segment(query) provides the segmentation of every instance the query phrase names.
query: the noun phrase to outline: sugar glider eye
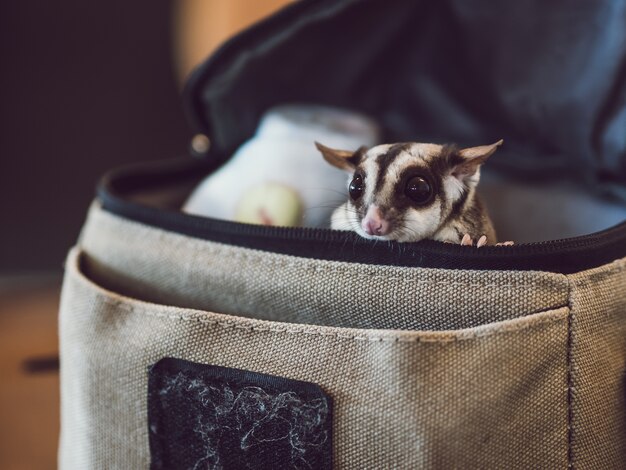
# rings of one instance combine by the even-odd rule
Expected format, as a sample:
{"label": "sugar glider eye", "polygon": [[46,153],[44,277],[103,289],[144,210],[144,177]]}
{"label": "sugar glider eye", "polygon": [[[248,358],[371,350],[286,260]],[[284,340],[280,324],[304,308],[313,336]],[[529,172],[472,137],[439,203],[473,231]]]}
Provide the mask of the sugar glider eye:
{"label": "sugar glider eye", "polygon": [[349,186],[349,194],[351,199],[355,200],[361,197],[364,189],[363,180],[362,176],[357,174],[352,180]]}
{"label": "sugar glider eye", "polygon": [[413,176],[407,181],[405,189],[405,195],[414,202],[418,204],[424,204],[430,201],[433,194],[433,190],[431,185],[423,176]]}

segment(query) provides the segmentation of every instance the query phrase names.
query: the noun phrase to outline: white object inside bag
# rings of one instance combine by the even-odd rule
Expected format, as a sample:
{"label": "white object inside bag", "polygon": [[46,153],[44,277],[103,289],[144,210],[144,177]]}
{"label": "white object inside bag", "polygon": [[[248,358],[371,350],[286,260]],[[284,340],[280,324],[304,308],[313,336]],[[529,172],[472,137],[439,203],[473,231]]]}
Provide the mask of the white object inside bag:
{"label": "white object inside bag", "polygon": [[379,128],[371,119],[356,113],[322,106],[302,105],[285,105],[269,110],[264,116],[254,137],[242,145],[225,165],[203,180],[195,189],[182,208],[183,212],[215,218],[268,225],[328,227],[332,211],[345,200],[346,173],[326,163],[313,143],[317,141],[333,147],[354,150],[363,145],[373,147],[379,140]]}

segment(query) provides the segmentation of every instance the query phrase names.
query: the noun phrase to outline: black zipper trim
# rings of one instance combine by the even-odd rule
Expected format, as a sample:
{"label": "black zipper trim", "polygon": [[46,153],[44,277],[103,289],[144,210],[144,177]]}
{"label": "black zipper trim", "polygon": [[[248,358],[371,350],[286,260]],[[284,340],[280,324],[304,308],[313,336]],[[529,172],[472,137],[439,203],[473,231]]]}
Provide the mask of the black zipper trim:
{"label": "black zipper trim", "polygon": [[176,210],[167,210],[140,204],[129,199],[131,193],[168,184],[199,180],[218,165],[212,162],[177,159],[163,162],[136,165],[109,172],[100,182],[97,194],[104,210],[139,223],[204,240],[275,253],[317,259],[380,265],[450,269],[495,270],[533,270],[569,274],[601,266],[626,256],[626,221],[606,230],[588,235],[555,241],[521,244],[509,247],[463,247],[430,240],[413,243],[382,242],[363,239],[355,233],[313,228],[266,227],[190,215]]}

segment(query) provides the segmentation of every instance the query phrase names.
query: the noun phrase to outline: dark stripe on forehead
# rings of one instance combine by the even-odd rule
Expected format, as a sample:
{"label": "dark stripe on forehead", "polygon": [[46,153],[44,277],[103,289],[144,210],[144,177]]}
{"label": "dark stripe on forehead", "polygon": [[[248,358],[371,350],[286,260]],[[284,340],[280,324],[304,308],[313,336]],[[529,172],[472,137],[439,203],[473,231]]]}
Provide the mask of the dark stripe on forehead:
{"label": "dark stripe on forehead", "polygon": [[434,172],[441,175],[447,174],[450,169],[464,161],[464,159],[459,155],[457,146],[453,144],[448,144],[443,146],[441,151],[431,162],[431,166]]}
{"label": "dark stripe on forehead", "polygon": [[348,161],[355,167],[356,167],[360,164],[363,159],[363,157],[367,151],[369,149],[365,146],[361,146],[356,150],[352,156],[348,158]]}
{"label": "dark stripe on forehead", "polygon": [[376,157],[378,165],[378,174],[374,192],[377,193],[381,191],[384,185],[385,178],[387,174],[387,171],[392,162],[404,151],[408,151],[411,147],[411,143],[399,143],[391,146],[388,151]]}

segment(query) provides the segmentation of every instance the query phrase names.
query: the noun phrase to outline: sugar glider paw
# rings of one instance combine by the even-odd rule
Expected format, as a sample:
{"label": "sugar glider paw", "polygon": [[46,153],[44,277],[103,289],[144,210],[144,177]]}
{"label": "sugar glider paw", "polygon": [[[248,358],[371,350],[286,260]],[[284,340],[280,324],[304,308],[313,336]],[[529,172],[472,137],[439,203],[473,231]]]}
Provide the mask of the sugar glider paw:
{"label": "sugar glider paw", "polygon": [[[473,240],[469,234],[465,234],[462,239],[460,244],[463,246],[473,246]],[[479,248],[486,245],[487,243],[487,238],[484,234],[477,240],[476,247]]]}
{"label": "sugar glider paw", "polygon": [[[473,240],[469,234],[465,234],[462,239],[460,243],[461,246],[473,246],[474,243]],[[483,234],[478,240],[476,244],[477,248],[487,245],[487,237]],[[515,242],[511,241],[506,241],[504,242],[496,243],[495,246],[513,246]]]}
{"label": "sugar glider paw", "polygon": [[463,237],[460,243],[462,247],[463,246],[471,246],[473,245],[473,241],[470,235],[466,233]]}

